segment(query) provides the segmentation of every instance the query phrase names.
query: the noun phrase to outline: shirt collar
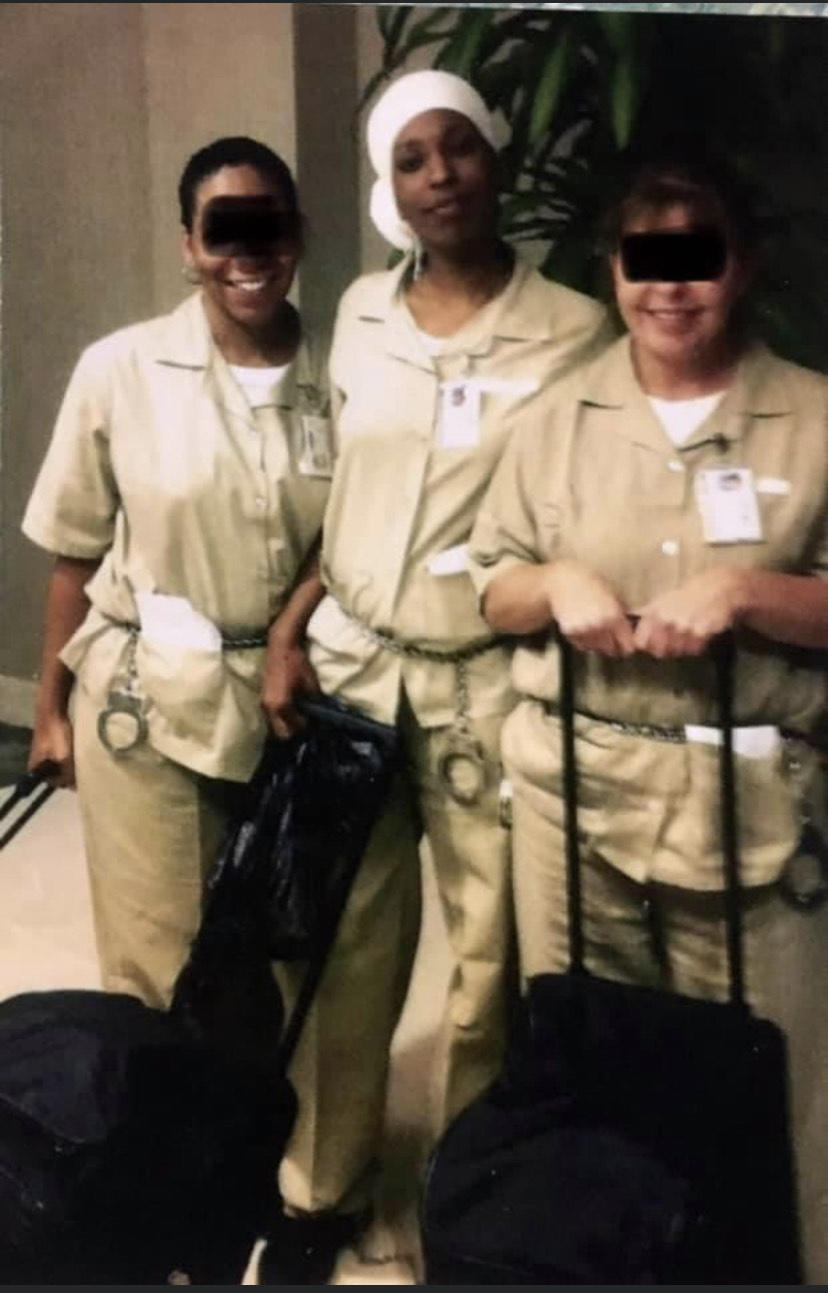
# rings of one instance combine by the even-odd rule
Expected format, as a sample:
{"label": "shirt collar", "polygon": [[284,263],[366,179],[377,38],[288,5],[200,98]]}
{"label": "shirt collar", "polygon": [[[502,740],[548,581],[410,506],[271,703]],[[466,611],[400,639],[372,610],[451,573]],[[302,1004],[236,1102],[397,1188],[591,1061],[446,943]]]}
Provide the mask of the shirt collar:
{"label": "shirt collar", "polygon": [[[227,367],[212,339],[200,292],[195,292],[169,314],[158,321],[155,348],[155,361],[168,366],[204,371],[212,367],[225,371]],[[303,412],[324,413],[327,407],[323,361],[303,333],[295,356],[280,388],[278,406],[287,408],[300,407]],[[243,395],[227,371],[226,395],[232,398],[238,412],[249,408]]]}
{"label": "shirt collar", "polygon": [[580,404],[601,408],[626,411],[628,416],[617,421],[616,429],[628,439],[659,451],[684,452],[698,447],[714,438],[734,442],[741,439],[753,418],[775,418],[789,412],[792,405],[783,367],[763,343],[751,343],[742,355],[731,383],[719,405],[690,438],[678,447],[673,447],[652,407],[640,386],[634,370],[629,334],[613,344],[595,361],[574,378],[576,398]]}
{"label": "shirt collar", "polygon": [[[497,300],[494,316],[487,319],[484,333],[476,335],[474,318],[468,324],[468,343],[461,335],[458,339],[458,348],[468,355],[482,355],[488,353],[496,339],[546,341],[555,338],[560,324],[550,313],[548,284],[522,256],[516,253],[514,269],[509,281]],[[377,275],[366,281],[357,316],[361,321],[384,324],[384,340],[388,354],[431,369],[431,362],[420,342],[402,299],[402,284],[413,260],[409,254],[390,273]]]}
{"label": "shirt collar", "polygon": [[[791,411],[790,393],[782,369],[764,343],[754,342],[747,347],[737,366],[733,381],[727,391],[720,407],[727,405],[730,412],[751,416],[780,416]],[[592,365],[582,371],[578,394],[581,402],[603,407],[620,409],[637,402],[642,393],[633,366],[629,334],[612,344]]]}
{"label": "shirt collar", "polygon": [[209,364],[212,342],[200,290],[189,296],[169,314],[160,319],[157,324],[155,346],[155,357],[157,362],[172,366],[204,370]]}

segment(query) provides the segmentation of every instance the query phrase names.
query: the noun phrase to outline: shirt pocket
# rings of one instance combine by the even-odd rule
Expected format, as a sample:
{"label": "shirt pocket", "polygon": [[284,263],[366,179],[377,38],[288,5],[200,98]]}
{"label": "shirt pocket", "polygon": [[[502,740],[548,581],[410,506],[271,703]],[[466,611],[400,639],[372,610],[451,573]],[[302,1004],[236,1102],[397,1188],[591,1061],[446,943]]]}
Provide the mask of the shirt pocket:
{"label": "shirt pocket", "polygon": [[169,727],[179,735],[192,738],[202,744],[210,744],[214,736],[218,713],[226,683],[223,652],[170,644],[138,637],[135,659],[139,682],[147,698]]}

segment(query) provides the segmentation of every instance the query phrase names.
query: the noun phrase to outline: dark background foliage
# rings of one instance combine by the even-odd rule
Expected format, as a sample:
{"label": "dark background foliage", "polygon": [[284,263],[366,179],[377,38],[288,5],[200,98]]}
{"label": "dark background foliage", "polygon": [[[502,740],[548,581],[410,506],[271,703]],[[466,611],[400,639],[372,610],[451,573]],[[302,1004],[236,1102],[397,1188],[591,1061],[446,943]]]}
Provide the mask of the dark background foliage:
{"label": "dark background foliage", "polygon": [[824,107],[828,46],[828,19],[627,12],[609,7],[599,11],[416,6],[377,6],[384,64],[364,93],[365,102],[420,49],[432,65],[462,74],[475,84],[491,108],[500,108],[513,128],[512,140],[503,154],[503,230],[512,241],[540,244],[545,275],[605,298],[608,284],[597,231],[620,155],[671,141],[705,140],[728,157],[752,192],[764,235],[761,267],[753,302],[755,329],[779,352],[808,366],[828,370],[828,116]]}

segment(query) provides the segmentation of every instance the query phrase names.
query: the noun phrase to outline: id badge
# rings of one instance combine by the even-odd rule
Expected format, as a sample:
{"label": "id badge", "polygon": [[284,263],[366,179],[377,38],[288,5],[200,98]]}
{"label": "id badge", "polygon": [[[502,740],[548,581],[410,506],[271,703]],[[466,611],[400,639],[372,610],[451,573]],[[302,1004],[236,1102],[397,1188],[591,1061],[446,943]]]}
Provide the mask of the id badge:
{"label": "id badge", "polygon": [[442,448],[469,448],[477,446],[480,441],[480,389],[476,382],[466,378],[441,383],[439,412],[438,443]]}
{"label": "id badge", "polygon": [[728,467],[698,471],[695,478],[696,497],[702,523],[705,541],[712,545],[722,545],[761,541],[763,537],[761,520],[752,470],[745,468]]}
{"label": "id badge", "polygon": [[330,419],[316,415],[305,414],[300,417],[301,437],[301,448],[298,465],[300,473],[307,476],[331,478],[333,467],[331,447],[331,426]]}

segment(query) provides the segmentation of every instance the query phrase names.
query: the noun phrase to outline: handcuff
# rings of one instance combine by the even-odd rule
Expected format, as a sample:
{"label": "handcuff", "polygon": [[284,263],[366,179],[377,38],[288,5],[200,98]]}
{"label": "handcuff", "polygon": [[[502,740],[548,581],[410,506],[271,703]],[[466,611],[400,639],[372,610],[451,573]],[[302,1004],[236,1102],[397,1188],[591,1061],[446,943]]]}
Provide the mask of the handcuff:
{"label": "handcuff", "polygon": [[453,651],[443,651],[404,641],[375,629],[337,603],[342,614],[368,640],[400,657],[450,665],[455,668],[456,715],[446,737],[445,747],[438,759],[437,770],[440,780],[452,799],[463,807],[476,804],[489,783],[488,765],[482,743],[472,733],[470,725],[470,705],[467,668],[469,660],[501,645],[501,638],[490,638]]}
{"label": "handcuff", "polygon": [[780,891],[788,903],[800,911],[811,911],[823,905],[828,897],[828,845],[812,822],[808,821],[804,823],[796,851],[789,860],[780,880]]}
{"label": "handcuff", "polygon": [[[823,905],[828,899],[828,841],[812,819],[803,794],[803,805],[800,810],[801,830],[796,849],[788,861],[779,882],[781,895],[792,906],[800,911],[812,911]],[[789,745],[785,752],[785,760],[788,772],[795,777],[802,769],[802,761]]]}
{"label": "handcuff", "polygon": [[471,732],[469,722],[469,697],[466,659],[456,659],[454,663],[457,709],[453,724],[446,736],[446,745],[438,760],[438,774],[450,796],[461,806],[471,806],[477,803],[486,787],[488,779],[486,758],[482,744]]}
{"label": "handcuff", "polygon": [[128,630],[128,639],[125,674],[115,678],[108,694],[106,705],[99,715],[97,722],[97,734],[105,749],[115,757],[121,757],[134,749],[146,739],[148,730],[144,701],[139,693],[136,657],[138,631],[130,626]]}

